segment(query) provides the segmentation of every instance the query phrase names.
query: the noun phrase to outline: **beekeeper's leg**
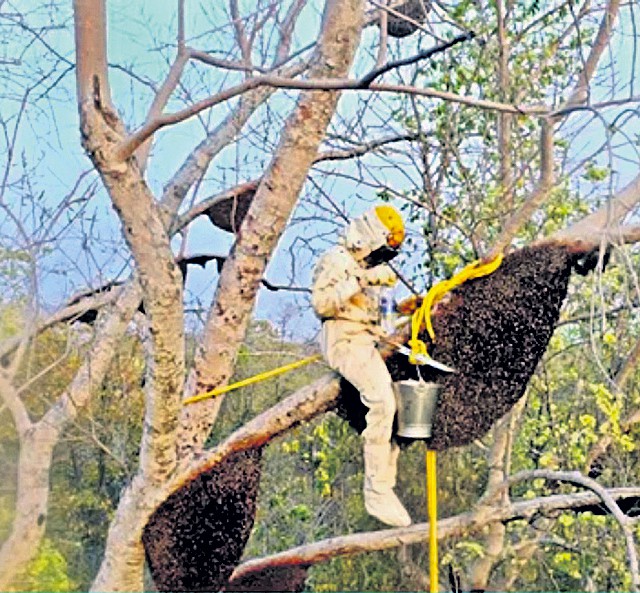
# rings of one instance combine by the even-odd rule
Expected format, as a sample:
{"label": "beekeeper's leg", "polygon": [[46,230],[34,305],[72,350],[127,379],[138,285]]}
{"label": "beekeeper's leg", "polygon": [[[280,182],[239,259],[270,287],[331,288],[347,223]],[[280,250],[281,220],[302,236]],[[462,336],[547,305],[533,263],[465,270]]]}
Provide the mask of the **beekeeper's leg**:
{"label": "beekeeper's leg", "polygon": [[363,402],[369,409],[366,418],[367,427],[362,434],[364,442],[363,446],[365,469],[364,492],[365,507],[369,513],[388,525],[397,526],[407,526],[411,524],[410,517],[393,491],[396,479],[397,452],[392,452],[390,441],[396,406],[391,377],[376,347],[375,337],[368,332],[352,333],[349,326],[340,327],[340,322],[328,322],[336,325],[328,329],[324,336],[325,355],[330,365],[338,371],[359,390]]}
{"label": "beekeeper's leg", "polygon": [[397,470],[398,461],[400,450],[400,448],[396,442],[391,442],[390,445],[389,464],[390,472],[394,477],[392,485],[392,488],[395,488],[396,484]]}

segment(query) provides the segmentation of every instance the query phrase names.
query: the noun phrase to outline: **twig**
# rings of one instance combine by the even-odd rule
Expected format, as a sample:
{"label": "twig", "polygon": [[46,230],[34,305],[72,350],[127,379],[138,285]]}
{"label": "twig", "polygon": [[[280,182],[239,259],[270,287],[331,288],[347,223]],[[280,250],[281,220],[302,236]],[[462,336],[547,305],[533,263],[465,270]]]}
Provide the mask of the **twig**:
{"label": "twig", "polygon": [[441,53],[462,42],[471,40],[476,36],[475,32],[471,31],[458,36],[447,42],[420,52],[412,56],[394,61],[375,68],[360,79],[360,89],[368,88],[373,81],[380,76],[389,71],[403,66],[410,65],[429,58],[439,53]]}

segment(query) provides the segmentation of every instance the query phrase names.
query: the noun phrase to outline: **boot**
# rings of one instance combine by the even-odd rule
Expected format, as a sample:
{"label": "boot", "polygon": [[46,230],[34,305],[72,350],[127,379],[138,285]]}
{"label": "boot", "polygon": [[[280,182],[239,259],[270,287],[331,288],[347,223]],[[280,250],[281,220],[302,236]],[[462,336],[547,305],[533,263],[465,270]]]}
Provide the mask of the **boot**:
{"label": "boot", "polygon": [[368,513],[389,526],[404,527],[411,525],[411,518],[392,489],[395,482],[395,464],[397,460],[397,455],[392,455],[390,443],[374,444],[365,442],[363,450],[365,466],[364,493],[365,507]]}

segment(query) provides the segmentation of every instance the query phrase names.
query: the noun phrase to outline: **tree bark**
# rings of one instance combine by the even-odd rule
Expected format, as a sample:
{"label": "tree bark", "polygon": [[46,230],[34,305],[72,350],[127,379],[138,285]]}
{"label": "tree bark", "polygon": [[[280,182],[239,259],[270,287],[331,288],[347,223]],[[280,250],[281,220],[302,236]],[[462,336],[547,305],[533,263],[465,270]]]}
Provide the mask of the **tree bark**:
{"label": "tree bark", "polygon": [[[237,351],[244,338],[264,271],[291,214],[310,168],[313,163],[337,104],[339,92],[307,92],[302,94],[294,111],[287,121],[276,153],[261,181],[247,215],[242,224],[232,251],[223,268],[205,330],[202,345],[195,363],[195,392],[202,392],[226,384],[233,373]],[[310,79],[347,75],[360,39],[364,9],[362,0],[329,0],[326,5],[321,36],[309,75]],[[181,457],[187,459],[201,451],[222,400],[218,399],[191,406],[185,407],[181,417]]]}
{"label": "tree bark", "polygon": [[[185,359],[182,301],[182,278],[171,249],[168,225],[145,182],[135,156],[122,161],[118,156],[117,147],[127,135],[124,126],[111,104],[106,67],[106,21],[104,0],[76,0],[74,4],[78,100],[83,145],[100,175],[122,223],[124,237],[134,257],[152,338],[145,388],[145,414],[138,475],[125,494],[118,511],[118,518],[111,527],[109,545],[118,540],[118,548],[108,548],[99,583],[103,590],[128,590],[142,578],[143,553],[139,538],[140,530],[149,513],[149,492],[160,487],[175,469],[177,422],[183,388]],[[125,545],[116,537],[118,530],[127,531],[121,522],[122,516],[127,516],[131,523],[140,525],[137,540]],[[126,511],[133,508],[134,518]],[[141,481],[145,487],[137,486]]]}
{"label": "tree bark", "polygon": [[11,532],[0,550],[0,589],[4,591],[9,590],[14,579],[26,570],[29,563],[36,555],[46,527],[46,520],[49,495],[49,474],[53,449],[57,443],[59,432],[55,427],[33,425],[25,434],[20,435],[20,453],[18,461],[18,474],[15,513]]}
{"label": "tree bark", "polygon": [[[515,425],[521,415],[526,399],[524,397],[506,416],[497,423],[494,429],[493,443],[488,453],[488,463],[489,471],[487,483],[484,494],[478,504],[480,506],[486,505],[496,507],[508,506],[510,504],[508,494],[503,492],[497,496],[495,494],[496,488],[504,482],[510,470],[510,461]],[[494,566],[504,551],[504,544],[506,529],[502,522],[489,524],[487,533],[484,538],[485,542],[485,555],[477,560],[472,567],[470,579],[471,587],[477,589],[486,589]]]}

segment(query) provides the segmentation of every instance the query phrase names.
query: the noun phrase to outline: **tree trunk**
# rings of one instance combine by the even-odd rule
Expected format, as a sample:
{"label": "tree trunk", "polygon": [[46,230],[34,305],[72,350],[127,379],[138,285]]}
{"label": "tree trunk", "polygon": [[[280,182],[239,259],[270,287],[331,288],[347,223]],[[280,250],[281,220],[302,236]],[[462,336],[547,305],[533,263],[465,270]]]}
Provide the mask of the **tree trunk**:
{"label": "tree trunk", "polygon": [[140,295],[138,284],[133,281],[120,295],[112,313],[98,325],[95,342],[69,387],[38,422],[22,429],[18,426],[20,437],[20,452],[18,466],[18,487],[15,518],[11,534],[0,550],[0,590],[5,589],[14,576],[22,572],[36,554],[46,527],[47,509],[49,490],[49,475],[54,447],[66,426],[90,401],[91,396],[101,384],[109,368],[118,343],[125,331],[139,303]]}
{"label": "tree trunk", "polygon": [[[17,576],[25,571],[29,563],[35,556],[45,531],[49,490],[49,475],[52,453],[59,436],[59,431],[52,427],[37,424],[32,426],[28,431],[20,436],[20,452],[18,464],[18,476],[16,498],[15,516],[10,534],[0,550],[0,590],[7,591]],[[18,582],[16,587],[21,588]]]}

